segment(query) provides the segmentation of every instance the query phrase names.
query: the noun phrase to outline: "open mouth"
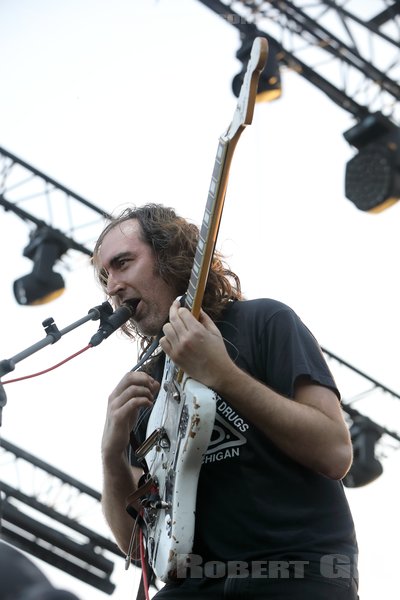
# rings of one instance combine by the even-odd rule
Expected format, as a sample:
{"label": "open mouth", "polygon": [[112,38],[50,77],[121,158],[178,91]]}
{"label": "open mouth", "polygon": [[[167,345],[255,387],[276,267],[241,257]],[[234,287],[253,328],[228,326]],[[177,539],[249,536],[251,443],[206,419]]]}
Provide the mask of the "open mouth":
{"label": "open mouth", "polygon": [[140,299],[131,299],[124,301],[122,304],[128,306],[132,312],[132,316],[134,316],[135,313],[138,305],[140,301]]}

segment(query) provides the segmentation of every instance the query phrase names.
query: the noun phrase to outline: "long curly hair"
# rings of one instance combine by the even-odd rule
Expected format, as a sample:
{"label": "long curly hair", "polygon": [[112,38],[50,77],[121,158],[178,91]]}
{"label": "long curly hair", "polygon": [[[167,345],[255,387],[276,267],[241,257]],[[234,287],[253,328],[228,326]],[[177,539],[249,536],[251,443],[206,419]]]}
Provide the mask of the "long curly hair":
{"label": "long curly hair", "polygon": [[[156,271],[166,283],[175,287],[177,295],[183,295],[187,289],[199,237],[199,230],[197,226],[178,216],[174,209],[160,204],[151,203],[140,207],[130,207],[125,209],[118,215],[112,218],[100,235],[96,243],[93,254],[93,262],[97,278],[106,293],[107,274],[96,266],[96,260],[103,240],[109,231],[123,222],[136,218],[140,224],[142,240],[151,246],[154,252]],[[240,281],[238,277],[225,263],[221,254],[215,250],[207,282],[202,305],[203,309],[214,321],[218,319],[228,303],[242,298]],[[143,347],[151,340],[138,332],[132,318],[122,328],[125,334],[132,338],[141,338]]]}

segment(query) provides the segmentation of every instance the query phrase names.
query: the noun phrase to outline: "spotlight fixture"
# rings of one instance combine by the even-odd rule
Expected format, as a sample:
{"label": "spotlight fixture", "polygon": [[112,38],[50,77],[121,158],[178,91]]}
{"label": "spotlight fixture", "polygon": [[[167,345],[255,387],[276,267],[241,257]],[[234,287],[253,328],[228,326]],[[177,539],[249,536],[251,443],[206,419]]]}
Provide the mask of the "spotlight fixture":
{"label": "spotlight fixture", "polygon": [[[280,97],[282,92],[279,65],[278,59],[280,50],[277,44],[268,38],[268,55],[266,64],[264,69],[260,75],[256,100],[258,102],[265,102],[274,100]],[[239,97],[240,91],[250,56],[252,47],[256,34],[248,36],[241,36],[242,42],[240,49],[237,51],[236,56],[242,63],[242,70],[234,78],[232,82],[232,90],[235,96]]]}
{"label": "spotlight fixture", "polygon": [[361,210],[374,213],[381,212],[395,203],[400,197],[400,129],[379,112],[367,116],[356,125],[343,134],[348,143],[358,149],[358,153],[347,163],[345,178],[345,195],[350,200]]}
{"label": "spotlight fixture", "polygon": [[30,241],[23,251],[23,255],[32,260],[34,264],[32,272],[16,280],[13,285],[14,295],[18,303],[22,305],[36,305],[50,302],[58,297],[63,293],[65,286],[62,276],[58,273],[53,271],[53,267],[55,263],[66,251],[68,247],[64,241],[57,236],[57,232],[48,228],[39,228],[30,234]]}
{"label": "spotlight fixture", "polygon": [[350,428],[350,432],[353,446],[353,463],[348,473],[343,480],[343,484],[347,487],[352,488],[361,487],[370,483],[377,479],[383,472],[383,467],[375,455],[375,445],[380,438],[383,432],[381,428],[367,417],[363,416],[358,416],[354,418],[353,423]]}

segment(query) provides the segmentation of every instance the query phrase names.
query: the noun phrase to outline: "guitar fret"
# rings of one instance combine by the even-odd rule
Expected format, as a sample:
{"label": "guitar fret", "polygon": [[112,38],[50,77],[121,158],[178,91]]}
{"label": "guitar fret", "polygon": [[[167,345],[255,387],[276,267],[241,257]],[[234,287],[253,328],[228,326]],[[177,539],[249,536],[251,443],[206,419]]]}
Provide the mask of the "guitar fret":
{"label": "guitar fret", "polygon": [[194,273],[193,273],[188,286],[188,289],[192,289],[193,290],[192,292],[194,295],[196,291],[198,278],[196,274]]}
{"label": "guitar fret", "polygon": [[186,293],[185,302],[185,306],[190,310],[191,310],[193,306],[194,298],[189,292]]}
{"label": "guitar fret", "polygon": [[203,222],[200,232],[201,230],[201,238],[203,241],[203,243],[206,243],[208,232],[208,226],[204,223]]}
{"label": "guitar fret", "polygon": [[195,256],[193,264],[193,270],[195,271],[196,275],[201,267],[201,266],[203,259],[203,252],[201,252],[197,250]]}
{"label": "guitar fret", "polygon": [[216,156],[212,177],[210,185],[208,197],[206,205],[206,212],[209,216],[213,211],[216,192],[218,189],[220,181],[222,168],[223,164],[223,159],[226,151],[227,145],[225,141],[220,140],[217,151]]}
{"label": "guitar fret", "polygon": [[218,147],[216,155],[214,167],[212,175],[212,180],[218,181],[219,176],[220,174],[221,165],[224,152],[225,148],[225,141],[223,144],[220,140]]}
{"label": "guitar fret", "polygon": [[188,292],[191,297],[194,298],[195,286],[192,284],[191,284],[188,289]]}
{"label": "guitar fret", "polygon": [[215,191],[217,186],[217,181],[213,179],[211,182],[209,190],[209,195],[214,198]]}

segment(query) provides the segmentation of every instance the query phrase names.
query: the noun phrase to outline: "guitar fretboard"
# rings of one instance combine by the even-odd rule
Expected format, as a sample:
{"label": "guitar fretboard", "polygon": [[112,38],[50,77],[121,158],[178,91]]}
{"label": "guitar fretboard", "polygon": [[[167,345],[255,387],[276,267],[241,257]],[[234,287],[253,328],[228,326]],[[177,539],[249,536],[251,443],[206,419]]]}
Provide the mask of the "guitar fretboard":
{"label": "guitar fretboard", "polygon": [[204,294],[211,265],[224,203],[229,171],[234,149],[244,127],[252,122],[253,113],[259,77],[266,63],[268,51],[268,44],[266,38],[257,37],[253,42],[250,58],[246,71],[232,122],[224,134],[220,137],[204,214],[185,300],[185,305],[195,317],[199,317]]}
{"label": "guitar fretboard", "polygon": [[201,306],[202,301],[212,260],[220,219],[224,197],[220,192],[222,176],[229,142],[220,137],[218,146],[209,190],[198,241],[186,296],[185,305],[188,309],[194,312],[195,305]]}

